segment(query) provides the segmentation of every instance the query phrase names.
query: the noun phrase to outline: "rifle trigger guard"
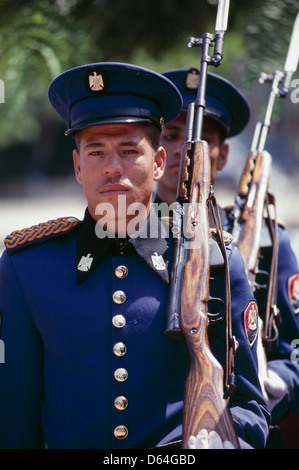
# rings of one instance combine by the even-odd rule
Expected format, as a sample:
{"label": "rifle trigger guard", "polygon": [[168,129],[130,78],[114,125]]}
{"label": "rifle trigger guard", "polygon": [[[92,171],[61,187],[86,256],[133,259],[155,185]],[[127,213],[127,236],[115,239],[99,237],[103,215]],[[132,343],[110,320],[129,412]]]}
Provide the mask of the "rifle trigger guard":
{"label": "rifle trigger guard", "polygon": [[[222,299],[215,297],[213,297],[209,296],[208,307],[208,311],[207,316],[208,314],[209,323],[214,325],[217,324],[221,323],[224,319],[224,303]],[[219,305],[218,309],[217,305]]]}

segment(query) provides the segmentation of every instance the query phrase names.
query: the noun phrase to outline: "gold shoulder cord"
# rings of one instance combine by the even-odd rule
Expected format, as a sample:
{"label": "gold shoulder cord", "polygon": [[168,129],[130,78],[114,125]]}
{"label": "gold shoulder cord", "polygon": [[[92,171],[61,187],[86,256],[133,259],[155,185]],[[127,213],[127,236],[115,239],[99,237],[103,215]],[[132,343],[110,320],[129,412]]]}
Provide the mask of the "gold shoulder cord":
{"label": "gold shoulder cord", "polygon": [[4,240],[4,243],[7,249],[12,249],[30,242],[41,239],[41,238],[48,237],[54,234],[58,234],[62,232],[66,232],[79,223],[79,219],[72,217],[62,217],[57,219],[38,224],[21,230],[17,230],[6,236]]}

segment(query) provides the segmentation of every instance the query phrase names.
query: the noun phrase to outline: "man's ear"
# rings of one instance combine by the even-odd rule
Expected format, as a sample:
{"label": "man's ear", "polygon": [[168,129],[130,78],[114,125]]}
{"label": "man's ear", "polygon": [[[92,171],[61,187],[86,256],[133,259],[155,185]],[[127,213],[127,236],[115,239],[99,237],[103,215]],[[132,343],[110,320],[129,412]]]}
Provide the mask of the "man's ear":
{"label": "man's ear", "polygon": [[164,173],[166,161],[166,152],[164,148],[165,147],[160,146],[155,153],[154,166],[154,181],[157,181],[161,179]]}
{"label": "man's ear", "polygon": [[77,181],[80,184],[82,184],[81,167],[80,162],[80,158],[79,153],[77,149],[74,149],[73,152],[73,159],[75,174]]}
{"label": "man's ear", "polygon": [[219,155],[217,162],[217,170],[222,170],[226,164],[227,162],[228,154],[229,150],[229,146],[227,143],[223,143],[220,148],[220,152]]}

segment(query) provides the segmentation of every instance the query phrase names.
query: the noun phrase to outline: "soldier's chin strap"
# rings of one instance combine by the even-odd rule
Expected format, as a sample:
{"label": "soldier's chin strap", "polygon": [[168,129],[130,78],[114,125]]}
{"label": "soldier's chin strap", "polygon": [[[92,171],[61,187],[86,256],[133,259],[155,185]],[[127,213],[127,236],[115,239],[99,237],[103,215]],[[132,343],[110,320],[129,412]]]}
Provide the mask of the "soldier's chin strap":
{"label": "soldier's chin strap", "polygon": [[231,305],[231,295],[230,284],[229,267],[223,234],[222,227],[221,218],[217,201],[212,187],[211,185],[210,193],[207,204],[209,211],[211,208],[211,213],[213,217],[215,228],[220,244],[220,248],[223,256],[225,273],[226,288],[225,317],[226,326],[225,365],[226,363],[224,374],[224,398],[229,398],[233,396],[236,388],[236,378],[234,372],[234,357],[238,344],[235,338],[232,334]]}

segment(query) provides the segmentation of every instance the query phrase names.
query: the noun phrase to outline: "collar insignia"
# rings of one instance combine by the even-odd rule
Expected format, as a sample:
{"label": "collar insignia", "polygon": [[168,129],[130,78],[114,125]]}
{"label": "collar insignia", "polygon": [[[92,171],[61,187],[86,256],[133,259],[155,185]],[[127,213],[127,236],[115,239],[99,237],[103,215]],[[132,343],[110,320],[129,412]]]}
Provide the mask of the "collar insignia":
{"label": "collar insignia", "polygon": [[166,267],[164,259],[162,255],[158,255],[156,251],[151,257],[154,268],[159,271],[162,270],[166,269]]}
{"label": "collar insignia", "polygon": [[88,254],[86,255],[88,256],[82,256],[77,267],[78,270],[81,271],[86,272],[90,270],[91,265],[93,261],[93,258],[89,257],[92,255]]}

